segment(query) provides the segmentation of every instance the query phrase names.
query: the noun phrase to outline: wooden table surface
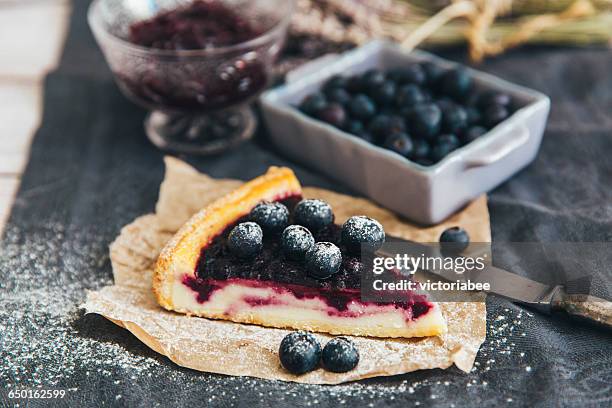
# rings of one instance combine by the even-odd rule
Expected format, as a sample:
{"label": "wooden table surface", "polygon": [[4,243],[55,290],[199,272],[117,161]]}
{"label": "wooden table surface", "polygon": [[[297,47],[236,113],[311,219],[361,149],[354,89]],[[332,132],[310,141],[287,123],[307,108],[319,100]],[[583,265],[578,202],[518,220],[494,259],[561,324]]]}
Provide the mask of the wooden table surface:
{"label": "wooden table surface", "polygon": [[20,181],[20,177],[27,162],[32,137],[40,123],[42,108],[43,77],[56,66],[61,53],[71,9],[69,0],[0,0],[0,234],[4,226]]}

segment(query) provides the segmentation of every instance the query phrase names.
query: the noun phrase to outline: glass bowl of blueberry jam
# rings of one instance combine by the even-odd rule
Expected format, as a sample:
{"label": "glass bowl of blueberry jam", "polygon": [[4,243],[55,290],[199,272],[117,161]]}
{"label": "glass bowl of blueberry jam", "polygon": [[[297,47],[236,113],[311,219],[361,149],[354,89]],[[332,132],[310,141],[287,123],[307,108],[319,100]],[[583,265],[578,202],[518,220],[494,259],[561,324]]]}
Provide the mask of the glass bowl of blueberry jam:
{"label": "glass bowl of blueberry jam", "polygon": [[269,84],[273,65],[282,47],[295,0],[96,0],[91,5],[88,17],[89,23],[121,90],[129,99],[151,111],[145,119],[145,130],[150,140],[162,150],[194,154],[216,154],[252,137],[257,122],[249,105]]}

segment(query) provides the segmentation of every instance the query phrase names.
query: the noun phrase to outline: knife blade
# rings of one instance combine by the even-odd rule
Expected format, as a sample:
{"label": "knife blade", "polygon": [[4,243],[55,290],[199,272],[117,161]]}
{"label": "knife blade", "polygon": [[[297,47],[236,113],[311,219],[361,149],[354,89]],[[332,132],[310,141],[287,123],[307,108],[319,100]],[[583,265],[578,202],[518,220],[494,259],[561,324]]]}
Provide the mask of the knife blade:
{"label": "knife blade", "polygon": [[[549,314],[558,311],[563,311],[573,318],[593,323],[612,331],[612,302],[587,294],[582,295],[568,294],[563,285],[551,285],[536,281],[487,263],[485,268],[479,270],[473,269],[461,274],[445,269],[426,269],[425,271],[448,281],[465,281],[469,280],[476,283],[489,284],[491,289],[486,292],[495,294],[537,310]],[[438,257],[442,256],[438,248],[391,236],[387,236],[386,243],[404,244],[399,251],[386,245],[377,252],[377,256],[392,257],[398,255]],[[462,256],[473,256],[477,254],[466,252]]]}

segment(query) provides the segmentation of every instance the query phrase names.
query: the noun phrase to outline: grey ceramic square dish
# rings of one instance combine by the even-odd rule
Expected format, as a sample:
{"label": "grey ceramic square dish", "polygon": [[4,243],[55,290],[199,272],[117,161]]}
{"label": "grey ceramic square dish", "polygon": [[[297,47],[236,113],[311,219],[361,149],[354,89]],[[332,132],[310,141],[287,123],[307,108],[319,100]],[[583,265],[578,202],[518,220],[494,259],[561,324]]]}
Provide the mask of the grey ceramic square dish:
{"label": "grey ceramic square dish", "polygon": [[287,75],[287,84],[263,93],[261,102],[265,120],[271,134],[271,140],[279,149],[295,160],[321,172],[390,209],[416,222],[423,224],[437,224],[479,195],[494,188],[531,162],[538,152],[550,107],[550,100],[546,95],[508,82],[485,73],[474,70],[469,70],[476,85],[483,88],[508,92],[520,106],[511,116],[475,141],[456,150],[435,165],[424,167],[388,150],[376,146],[315,119],[308,117],[295,108],[305,96],[319,89],[324,81],[335,74],[351,75],[375,68],[384,70],[397,67],[408,62],[431,61],[449,69],[456,64],[421,51],[405,52],[393,43],[375,41],[341,55],[328,55],[302,66]]}

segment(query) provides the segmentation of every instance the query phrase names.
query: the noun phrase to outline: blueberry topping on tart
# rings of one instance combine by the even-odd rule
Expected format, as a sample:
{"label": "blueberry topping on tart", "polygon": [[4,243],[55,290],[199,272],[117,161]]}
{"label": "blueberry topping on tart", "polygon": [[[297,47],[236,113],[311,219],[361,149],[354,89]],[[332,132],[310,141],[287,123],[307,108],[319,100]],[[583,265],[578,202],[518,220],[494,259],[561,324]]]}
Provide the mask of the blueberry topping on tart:
{"label": "blueberry topping on tart", "polygon": [[343,337],[336,337],[328,342],[323,349],[322,354],[322,362],[325,369],[334,372],[348,372],[356,367],[360,358],[359,353],[353,342],[347,338]]}
{"label": "blueberry topping on tart", "polygon": [[263,246],[263,232],[260,226],[254,222],[244,222],[235,226],[231,231],[228,237],[227,245],[231,253],[240,258],[252,258],[260,252]]}
{"label": "blueberry topping on tart", "polygon": [[470,240],[468,233],[463,228],[456,226],[445,230],[441,235],[439,240],[440,242],[442,252],[446,254],[459,254],[465,250],[469,246]]}
{"label": "blueberry topping on tart", "polygon": [[309,275],[316,279],[327,279],[338,272],[342,263],[342,255],[340,249],[334,244],[330,242],[318,242],[305,254],[305,266]]}
{"label": "blueberry topping on tart", "polygon": [[279,356],[282,366],[288,371],[294,374],[303,374],[316,368],[319,363],[321,355],[321,347],[318,341],[312,334],[302,331],[297,331],[289,334],[282,339],[279,349]]}
{"label": "blueberry topping on tart", "polygon": [[250,214],[250,220],[256,223],[267,232],[281,232],[289,223],[289,211],[286,206],[278,202],[263,202],[254,207]]}
{"label": "blueberry topping on tart", "polygon": [[377,250],[381,247],[385,240],[385,233],[381,224],[377,221],[366,216],[352,216],[342,225],[342,243],[346,246],[348,250],[354,253],[359,253],[362,249],[368,251],[372,252]]}
{"label": "blueberry topping on tart", "polygon": [[284,230],[281,237],[281,245],[284,255],[291,260],[303,260],[306,253],[312,248],[315,243],[315,239],[308,229],[300,225],[291,225]]}
{"label": "blueberry topping on tart", "polygon": [[322,200],[314,199],[306,199],[299,202],[295,207],[293,216],[294,218],[294,222],[307,228],[312,232],[316,232],[333,223],[334,217],[332,209],[330,205]]}

